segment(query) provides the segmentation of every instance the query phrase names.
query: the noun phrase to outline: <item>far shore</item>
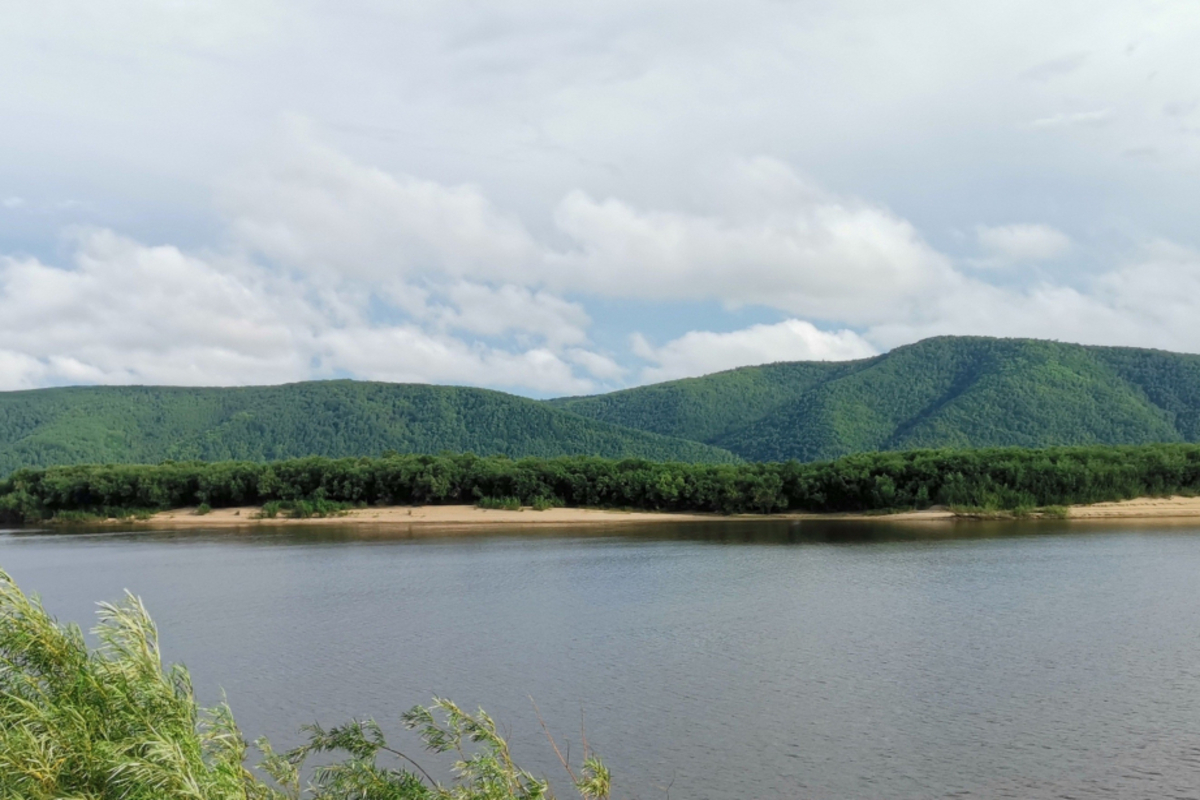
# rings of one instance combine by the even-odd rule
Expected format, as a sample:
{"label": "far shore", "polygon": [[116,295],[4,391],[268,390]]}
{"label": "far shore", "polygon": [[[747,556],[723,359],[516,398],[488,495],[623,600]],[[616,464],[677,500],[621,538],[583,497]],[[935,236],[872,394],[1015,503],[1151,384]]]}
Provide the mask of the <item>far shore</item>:
{"label": "far shore", "polygon": [[[157,513],[138,524],[176,528],[210,528],[285,525],[374,525],[428,527],[526,526],[531,525],[614,525],[676,522],[709,522],[741,519],[846,520],[893,522],[939,522],[968,520],[979,516],[940,508],[894,513],[866,514],[850,513],[828,514],[789,513],[766,516],[610,510],[579,508],[554,508],[538,511],[528,508],[517,510],[485,509],[470,505],[433,505],[372,507],[351,510],[337,516],[297,519],[286,517],[260,518],[260,508],[252,506],[214,509],[205,514],[198,514],[196,508],[182,508]],[[1200,497],[1165,497],[1071,506],[1066,511],[1067,520],[1144,520],[1200,518]],[[987,515],[987,518],[1004,518],[1004,515]]]}

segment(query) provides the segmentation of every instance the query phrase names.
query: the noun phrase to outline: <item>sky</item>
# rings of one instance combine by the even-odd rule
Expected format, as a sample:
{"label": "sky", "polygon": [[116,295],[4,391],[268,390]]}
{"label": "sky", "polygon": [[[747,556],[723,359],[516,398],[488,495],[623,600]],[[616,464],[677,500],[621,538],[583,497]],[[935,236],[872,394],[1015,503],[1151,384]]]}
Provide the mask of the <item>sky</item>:
{"label": "sky", "polygon": [[771,361],[862,358],[936,334],[1017,336],[1200,352],[1200,9],[1193,0],[965,3],[960,0],[664,0],[383,2],[379,0],[42,0],[9,4],[0,40],[0,390],[72,384],[242,385],[340,377],[485,386],[537,397],[591,393]]}

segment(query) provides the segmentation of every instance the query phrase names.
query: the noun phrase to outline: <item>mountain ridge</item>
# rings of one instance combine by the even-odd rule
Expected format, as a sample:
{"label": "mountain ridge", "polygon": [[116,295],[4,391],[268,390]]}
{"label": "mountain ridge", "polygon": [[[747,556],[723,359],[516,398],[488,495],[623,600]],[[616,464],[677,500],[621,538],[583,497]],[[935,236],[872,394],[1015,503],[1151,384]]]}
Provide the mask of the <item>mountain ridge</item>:
{"label": "mountain ridge", "polygon": [[410,452],[473,451],[482,455],[543,456],[589,454],[615,458],[636,457],[659,460],[735,462],[740,459],[713,447],[589,419],[535,400],[484,389],[429,385],[333,380],[258,387],[194,387],[120,386],[63,387],[0,393],[0,475],[20,467],[81,463],[155,463],[165,460],[273,460],[311,455],[338,456],[378,455],[387,450]]}
{"label": "mountain ridge", "polygon": [[774,362],[596,395],[537,400],[479,388],[343,380],[313,381],[262,387],[64,387],[0,393],[0,475],[23,466],[83,463],[154,463],[164,460],[270,460],[308,455],[343,456],[460,451],[512,456],[590,455],[701,462],[824,460],[859,452],[909,449],[1200,442],[1200,356],[1152,349],[1080,345],[1043,340],[936,336],[865,359],[840,362]]}
{"label": "mountain ridge", "polygon": [[[1161,441],[1200,441],[1200,356],[1148,349],[1076,345],[1045,340],[980,337],[933,337],[871,358],[848,362],[784,362],[732,370],[601,395],[555,400],[558,406],[586,416],[644,430],[670,430],[673,435],[717,445],[750,460],[822,460],[863,451],[939,447],[1043,446],[1073,444],[1132,444]],[[771,400],[739,407],[739,386],[758,386],[756,397]],[[723,398],[716,408],[694,402],[695,397]],[[647,407],[659,409],[659,415],[647,414]]]}

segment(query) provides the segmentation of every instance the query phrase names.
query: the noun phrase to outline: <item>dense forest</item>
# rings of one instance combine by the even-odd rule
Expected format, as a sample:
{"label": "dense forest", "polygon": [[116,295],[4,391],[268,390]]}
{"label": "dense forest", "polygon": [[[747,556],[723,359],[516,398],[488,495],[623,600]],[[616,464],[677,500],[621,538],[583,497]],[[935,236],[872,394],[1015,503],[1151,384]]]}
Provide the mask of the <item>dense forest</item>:
{"label": "dense forest", "polygon": [[510,498],[517,504],[735,513],[882,511],[945,505],[982,510],[1016,510],[1200,491],[1200,446],[1185,443],[1135,446],[1102,446],[1035,449],[926,450],[852,455],[832,462],[800,463],[695,464],[573,457],[511,460],[505,457],[398,455],[381,458],[331,459],[316,457],[275,462],[167,463],[156,465],[70,466],[19,470],[0,482],[0,516],[16,521],[72,517],[80,513],[114,516],[143,511],[191,506],[221,507],[278,503],[385,504],[479,503]]}
{"label": "dense forest", "polygon": [[713,463],[828,460],[855,453],[914,449],[1200,442],[1200,356],[1127,348],[1092,347],[1035,340],[943,336],[902,347],[875,358],[845,362],[793,362],[751,367],[594,396],[540,401],[482,389],[340,380],[267,387],[211,388],[159,387],[76,387],[0,393],[0,476],[22,467],[94,463],[157,463],[161,461],[267,461],[308,456],[345,457],[456,452],[523,457],[591,456]]}
{"label": "dense forest", "polygon": [[313,455],[334,457],[382,454],[390,450],[413,453],[475,452],[515,457],[584,454],[664,460],[731,462],[739,460],[727,452],[703,444],[620,427],[579,416],[530,399],[482,389],[347,381],[326,381],[267,387],[215,388],[151,387],[76,387],[0,393],[0,476],[20,467],[86,463],[156,463],[163,460],[272,460]]}
{"label": "dense forest", "polygon": [[751,367],[596,396],[550,401],[556,406],[597,420],[714,445],[753,461],[828,459],[859,452],[935,447],[1045,446],[1200,441],[1200,356],[1130,348],[1093,347],[1035,340],[976,337],[940,337],[904,346],[872,359],[832,363],[795,362]]}

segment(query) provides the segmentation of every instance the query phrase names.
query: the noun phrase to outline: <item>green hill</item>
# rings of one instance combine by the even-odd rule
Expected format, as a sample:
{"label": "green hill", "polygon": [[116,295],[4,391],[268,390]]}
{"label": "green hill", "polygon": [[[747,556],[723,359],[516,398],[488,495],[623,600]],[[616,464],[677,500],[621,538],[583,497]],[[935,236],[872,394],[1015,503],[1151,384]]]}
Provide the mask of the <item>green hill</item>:
{"label": "green hill", "polygon": [[744,368],[603,395],[551,401],[559,408],[618,425],[693,439],[723,448],[749,460],[828,459],[856,452],[931,447],[1035,446],[1200,441],[1200,356],[1127,348],[1093,347],[1035,340],[941,336],[896,349],[884,355],[854,362],[795,362]]}
{"label": "green hill", "polygon": [[345,381],[325,381],[266,387],[216,388],[150,387],[71,387],[0,393],[0,475],[19,467],[85,463],[156,463],[163,460],[269,460],[309,455],[340,456],[377,455],[389,450],[407,453],[470,452],[518,457],[587,454],[614,458],[637,457],[658,460],[731,462],[739,460],[717,448],[585,418],[537,401],[493,391],[468,388]]}
{"label": "green hill", "polygon": [[1200,442],[1200,356],[1128,348],[1092,347],[1035,340],[940,336],[859,361],[776,363],[594,396],[538,401],[482,389],[347,381],[312,382],[270,387],[212,388],[152,387],[79,387],[0,393],[0,476],[18,467],[84,463],[154,463],[164,460],[270,460],[311,455],[346,456],[453,451],[514,456],[590,455],[703,462],[830,459],[857,452],[933,447],[979,447]]}

